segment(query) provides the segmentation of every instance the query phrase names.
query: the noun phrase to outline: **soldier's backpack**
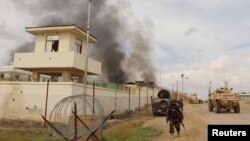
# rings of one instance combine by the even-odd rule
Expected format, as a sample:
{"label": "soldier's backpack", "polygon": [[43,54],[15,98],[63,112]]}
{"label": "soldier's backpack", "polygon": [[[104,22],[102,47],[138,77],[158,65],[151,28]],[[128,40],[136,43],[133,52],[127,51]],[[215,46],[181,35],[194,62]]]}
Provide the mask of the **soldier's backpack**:
{"label": "soldier's backpack", "polygon": [[176,105],[171,107],[170,108],[168,112],[168,115],[170,119],[180,119],[178,118],[183,119],[183,116],[178,106]]}

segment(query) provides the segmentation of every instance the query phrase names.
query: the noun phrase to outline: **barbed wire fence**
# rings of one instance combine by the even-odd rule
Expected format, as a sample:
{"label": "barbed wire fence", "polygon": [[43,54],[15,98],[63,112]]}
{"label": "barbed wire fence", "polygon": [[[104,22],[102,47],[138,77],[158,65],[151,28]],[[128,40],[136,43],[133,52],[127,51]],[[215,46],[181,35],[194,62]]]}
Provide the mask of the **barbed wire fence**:
{"label": "barbed wire fence", "polygon": [[[97,134],[98,130],[102,128],[103,127],[105,122],[109,119],[114,112],[114,111],[108,114],[106,109],[104,111],[105,105],[102,101],[101,101],[91,96],[87,95],[79,94],[81,95],[77,95],[66,97],[61,100],[57,103],[52,111],[48,120],[42,116],[46,123],[48,124],[49,132],[52,135],[60,135],[66,140],[71,140],[84,139],[85,141],[89,140],[91,136],[95,137],[98,141],[100,138]],[[84,113],[88,113],[85,116]],[[94,105],[93,104],[93,100],[94,102],[95,100]],[[83,103],[86,102],[86,104]],[[86,105],[86,107],[83,106]]]}

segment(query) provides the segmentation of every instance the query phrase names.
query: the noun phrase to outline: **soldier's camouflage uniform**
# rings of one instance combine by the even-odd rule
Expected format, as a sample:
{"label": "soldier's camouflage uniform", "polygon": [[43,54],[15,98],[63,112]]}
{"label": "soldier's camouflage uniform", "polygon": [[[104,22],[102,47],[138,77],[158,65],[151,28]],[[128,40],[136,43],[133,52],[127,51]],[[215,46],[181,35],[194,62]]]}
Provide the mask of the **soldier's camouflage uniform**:
{"label": "soldier's camouflage uniform", "polygon": [[175,127],[178,134],[180,133],[180,123],[183,119],[183,115],[178,105],[175,104],[177,103],[172,102],[171,105],[172,106],[168,109],[167,114],[167,122],[169,122],[169,130],[170,134],[174,134],[174,127]]}

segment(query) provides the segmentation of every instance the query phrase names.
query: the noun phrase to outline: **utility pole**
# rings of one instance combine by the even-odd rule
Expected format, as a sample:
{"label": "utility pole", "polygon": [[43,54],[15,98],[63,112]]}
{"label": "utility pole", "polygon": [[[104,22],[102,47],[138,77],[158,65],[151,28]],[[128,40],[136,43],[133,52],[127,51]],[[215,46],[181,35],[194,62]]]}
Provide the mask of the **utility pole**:
{"label": "utility pole", "polygon": [[92,114],[94,117],[95,111],[95,82],[93,82],[93,109]]}
{"label": "utility pole", "polygon": [[116,116],[117,106],[117,93],[118,87],[118,83],[116,81],[116,85],[115,96],[115,111],[116,109],[115,114],[115,118],[116,120]]}
{"label": "utility pole", "polygon": [[139,88],[139,117],[140,115],[140,86]]}
{"label": "utility pole", "polygon": [[242,85],[241,82],[241,77],[239,77],[239,82],[240,86],[239,89],[240,95],[242,93],[241,88],[242,88],[241,85]]}
{"label": "utility pole", "polygon": [[131,93],[131,87],[129,87],[129,100],[128,111],[130,116],[130,105],[131,97],[130,99]]}
{"label": "utility pole", "polygon": [[[49,80],[47,80],[47,85],[46,96],[45,109],[45,120],[47,117],[47,111],[48,99],[49,85]],[[45,122],[44,121],[44,126],[46,126]]]}
{"label": "utility pole", "polygon": [[182,94],[183,92],[183,80],[184,74],[181,74],[182,82]]}
{"label": "utility pole", "polygon": [[209,94],[211,94],[211,87],[212,81],[210,81],[209,84]]}
{"label": "utility pole", "polygon": [[84,111],[85,113],[85,117],[86,115],[86,105],[87,99],[86,101],[87,96],[86,98],[87,92],[87,78],[88,62],[88,52],[89,42],[90,22],[90,13],[91,9],[90,11],[91,5],[91,1],[93,0],[89,0],[88,9],[87,25],[87,31],[86,42],[85,55],[84,53],[85,58],[85,62],[84,77],[84,93],[82,94],[86,95],[84,97],[84,107],[85,111]]}
{"label": "utility pole", "polygon": [[147,87],[146,91],[147,99],[146,97],[147,103],[146,108],[146,112],[148,115],[148,90],[149,84],[148,86],[149,83],[147,81]]}

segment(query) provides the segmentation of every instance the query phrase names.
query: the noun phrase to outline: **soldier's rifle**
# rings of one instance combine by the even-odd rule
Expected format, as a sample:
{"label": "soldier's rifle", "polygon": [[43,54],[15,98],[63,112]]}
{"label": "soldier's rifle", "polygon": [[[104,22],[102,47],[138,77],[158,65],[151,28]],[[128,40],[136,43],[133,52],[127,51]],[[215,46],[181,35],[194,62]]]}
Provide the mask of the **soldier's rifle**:
{"label": "soldier's rifle", "polygon": [[[179,118],[179,121],[185,130],[185,124],[184,126],[183,120],[180,115],[179,112],[181,112],[179,108],[177,113]],[[182,115],[183,117],[183,114]]]}

